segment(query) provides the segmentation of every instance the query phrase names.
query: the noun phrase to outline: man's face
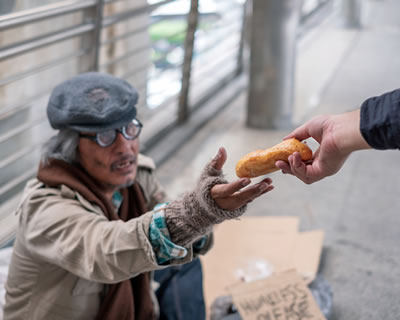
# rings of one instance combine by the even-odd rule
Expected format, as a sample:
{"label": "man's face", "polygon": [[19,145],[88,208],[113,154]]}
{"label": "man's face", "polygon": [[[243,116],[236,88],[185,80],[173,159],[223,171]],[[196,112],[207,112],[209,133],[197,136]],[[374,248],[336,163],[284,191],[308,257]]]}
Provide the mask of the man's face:
{"label": "man's face", "polygon": [[101,147],[96,142],[89,139],[80,138],[78,149],[80,157],[80,162],[83,168],[96,180],[106,193],[112,194],[116,190],[133,184],[136,176],[137,168],[137,159],[139,151],[139,143],[138,138],[131,140],[125,139],[121,133],[118,133],[114,142],[109,147]]}

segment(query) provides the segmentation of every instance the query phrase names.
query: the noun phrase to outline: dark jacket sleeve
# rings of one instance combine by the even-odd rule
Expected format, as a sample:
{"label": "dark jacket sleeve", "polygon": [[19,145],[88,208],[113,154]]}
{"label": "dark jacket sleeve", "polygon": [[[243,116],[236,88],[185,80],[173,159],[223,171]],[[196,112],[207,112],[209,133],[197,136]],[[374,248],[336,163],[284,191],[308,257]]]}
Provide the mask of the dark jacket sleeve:
{"label": "dark jacket sleeve", "polygon": [[391,92],[386,93],[380,96],[367,99],[361,106],[360,119],[360,130],[362,135],[366,141],[372,148],[384,150],[385,149],[400,149],[400,88]]}

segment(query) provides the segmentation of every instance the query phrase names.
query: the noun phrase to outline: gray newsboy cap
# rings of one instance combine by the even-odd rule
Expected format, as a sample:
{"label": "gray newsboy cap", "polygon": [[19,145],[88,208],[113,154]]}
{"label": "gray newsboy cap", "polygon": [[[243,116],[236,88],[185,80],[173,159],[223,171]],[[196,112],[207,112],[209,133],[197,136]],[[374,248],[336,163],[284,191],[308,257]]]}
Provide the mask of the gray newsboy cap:
{"label": "gray newsboy cap", "polygon": [[51,125],[54,129],[71,129],[83,132],[99,132],[111,129],[119,128],[129,123],[136,115],[136,104],[138,100],[138,93],[129,83],[123,80],[104,73],[90,72],[78,75],[62,83],[54,88],[48,102],[47,111],[48,118]]}

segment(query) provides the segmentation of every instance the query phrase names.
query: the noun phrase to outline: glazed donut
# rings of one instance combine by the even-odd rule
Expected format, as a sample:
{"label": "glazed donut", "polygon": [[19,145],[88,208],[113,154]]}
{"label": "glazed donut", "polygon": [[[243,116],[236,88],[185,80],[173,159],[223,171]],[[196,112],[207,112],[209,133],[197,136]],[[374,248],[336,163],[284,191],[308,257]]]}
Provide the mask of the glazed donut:
{"label": "glazed donut", "polygon": [[312,156],[312,150],[305,144],[294,138],[285,140],[278,144],[270,148],[263,150],[257,150],[247,154],[239,160],[236,166],[236,173],[239,178],[245,178],[243,177],[251,178],[270,173],[279,170],[274,164],[278,160],[288,161],[288,157],[295,152],[299,152],[303,161],[311,160]]}

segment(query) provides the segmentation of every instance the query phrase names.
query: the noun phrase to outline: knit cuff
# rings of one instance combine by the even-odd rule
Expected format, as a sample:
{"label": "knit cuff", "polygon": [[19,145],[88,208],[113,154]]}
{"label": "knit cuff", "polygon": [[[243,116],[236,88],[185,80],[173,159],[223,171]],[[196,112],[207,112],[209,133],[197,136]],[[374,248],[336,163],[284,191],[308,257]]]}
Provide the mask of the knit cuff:
{"label": "knit cuff", "polygon": [[208,165],[203,172],[200,178],[197,188],[192,192],[185,194],[182,199],[172,202],[165,207],[166,217],[166,221],[171,237],[172,242],[183,247],[189,245],[202,236],[210,232],[213,225],[223,222],[224,220],[236,218],[242,215],[246,211],[246,206],[237,209],[232,211],[219,208],[215,201],[211,196],[211,190],[214,185],[219,184],[225,184],[228,182],[222,177],[222,172],[213,168]]}
{"label": "knit cuff", "polygon": [[214,185],[219,184],[227,184],[228,182],[224,178],[220,177],[208,177],[203,180],[203,183],[199,184],[197,192],[199,196],[198,200],[201,207],[208,209],[209,215],[209,220],[214,220],[213,224],[217,224],[223,222],[224,220],[236,218],[240,216],[245,212],[246,206],[244,206],[232,211],[219,208],[215,201],[211,195],[211,190]]}

